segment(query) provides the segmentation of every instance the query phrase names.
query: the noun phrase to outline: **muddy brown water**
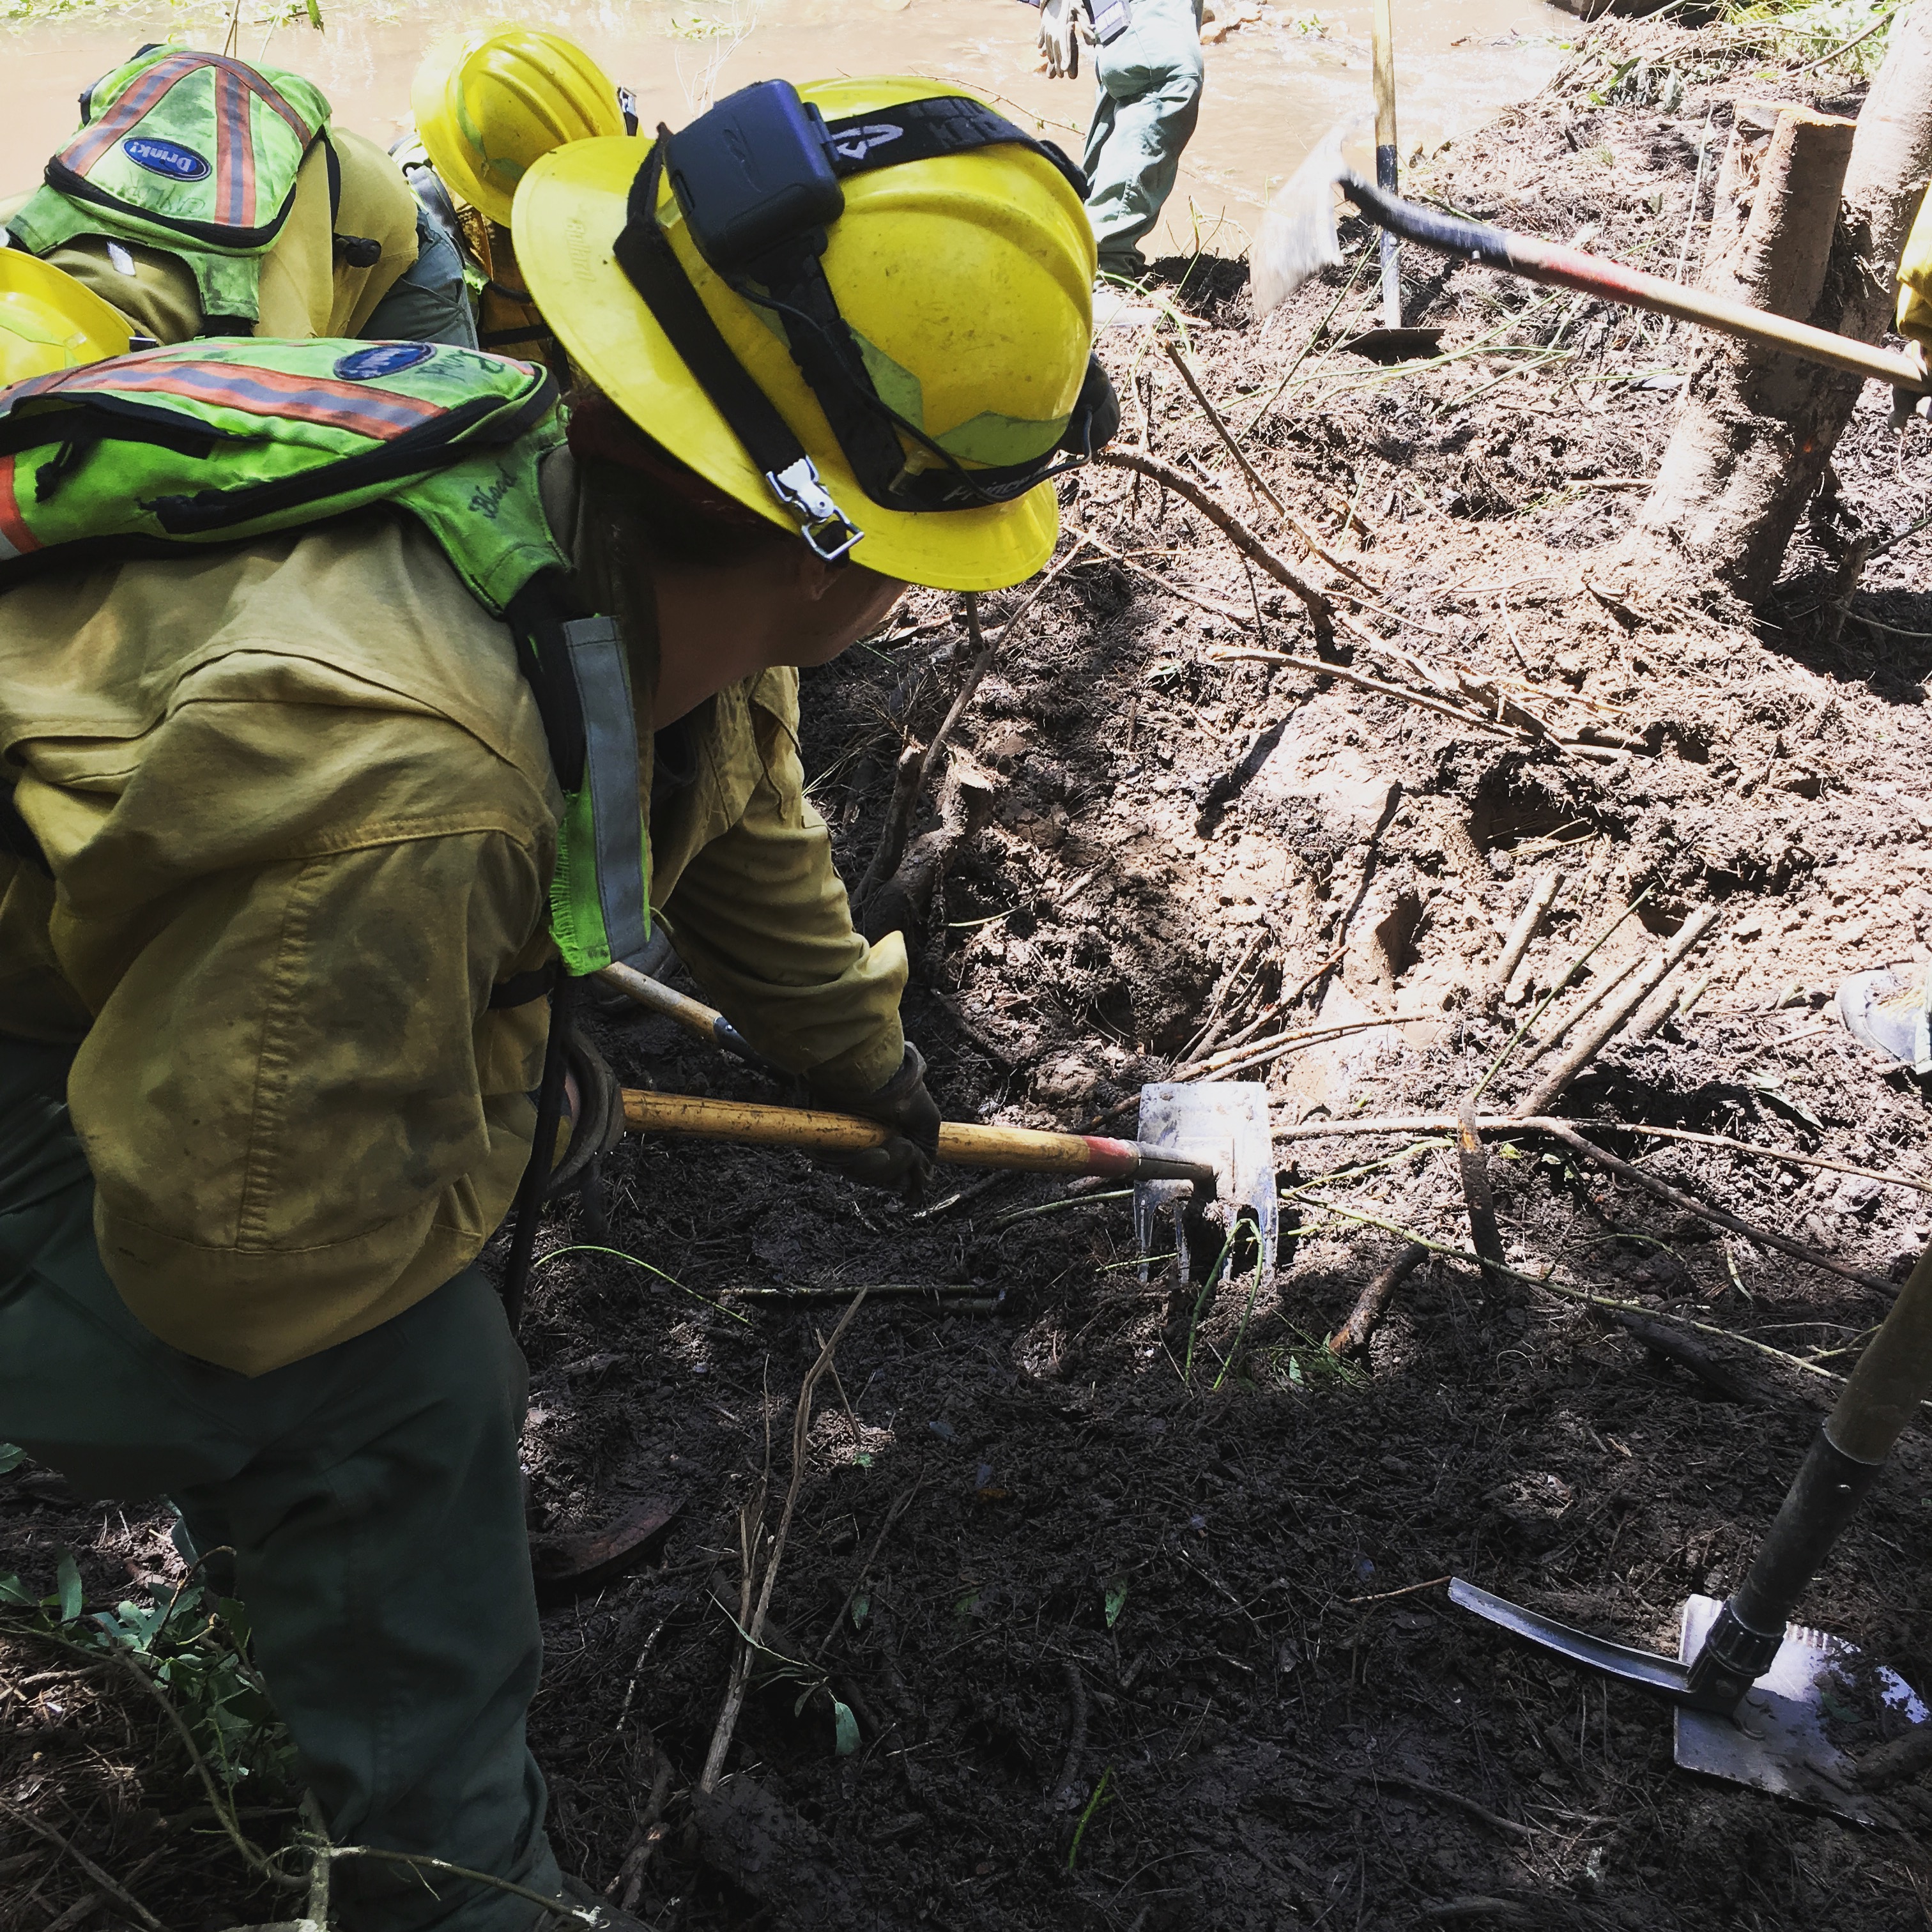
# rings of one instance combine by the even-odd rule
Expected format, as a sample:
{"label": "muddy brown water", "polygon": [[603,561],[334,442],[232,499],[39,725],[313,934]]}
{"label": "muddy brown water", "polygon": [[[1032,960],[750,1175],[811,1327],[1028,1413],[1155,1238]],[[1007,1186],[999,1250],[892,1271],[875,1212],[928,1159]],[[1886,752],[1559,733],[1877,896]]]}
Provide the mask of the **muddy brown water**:
{"label": "muddy brown water", "polygon": [[[840,73],[920,73],[974,86],[1008,103],[1078,154],[1093,101],[1090,74],[1055,82],[1035,71],[1034,14],[1014,0],[727,0],[693,6],[665,0],[622,6],[604,0],[537,3],[510,12],[576,36],[638,95],[646,123],[680,124],[710,96],[776,74],[796,79]],[[1312,8],[1280,6],[1209,48],[1202,118],[1156,250],[1192,253],[1197,239],[1222,254],[1238,253],[1263,198],[1331,123],[1370,111],[1368,0]],[[1554,70],[1577,22],[1544,0],[1399,0],[1397,67],[1404,146],[1433,146],[1535,91]],[[0,38],[10,110],[0,132],[0,190],[25,188],[73,127],[79,91],[145,42],[180,35],[188,45],[220,46],[225,14],[160,5],[16,27]],[[340,123],[389,142],[407,124],[409,79],[436,35],[488,14],[446,0],[406,8],[358,8],[330,2],[326,28],[243,26],[238,50],[308,74],[328,93]]]}

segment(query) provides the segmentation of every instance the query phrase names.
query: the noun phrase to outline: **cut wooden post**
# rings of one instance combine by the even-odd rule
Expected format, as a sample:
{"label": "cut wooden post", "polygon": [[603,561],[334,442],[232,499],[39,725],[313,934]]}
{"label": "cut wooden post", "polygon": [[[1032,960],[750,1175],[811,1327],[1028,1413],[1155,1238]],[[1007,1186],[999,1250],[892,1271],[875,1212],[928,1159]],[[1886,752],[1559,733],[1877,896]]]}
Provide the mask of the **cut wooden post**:
{"label": "cut wooden post", "polygon": [[1526,1064],[1532,1063],[1555,1046],[1571,1030],[1646,965],[1644,956],[1639,953],[1615,971],[1608,971],[1570,1004],[1529,1046],[1525,1055]]}
{"label": "cut wooden post", "polygon": [[[1704,284],[1866,343],[1876,343],[1891,324],[1897,265],[1932,165],[1932,7],[1904,8],[1893,20],[1887,54],[1855,124],[1796,108],[1743,110],[1723,171]],[[1620,566],[1635,574],[1664,570],[1720,581],[1748,602],[1760,601],[1776,580],[1790,536],[1820,483],[1862,387],[1858,378],[1760,351],[1709,344],[1694,358],[1682,408],[1649,498],[1619,552]]]}
{"label": "cut wooden post", "polygon": [[1684,995],[1666,982],[1660,983],[1634,1015],[1621,1038],[1626,1042],[1640,1042],[1651,1037],[1676,1008]]}
{"label": "cut wooden post", "polygon": [[1408,1275],[1428,1257],[1429,1250],[1418,1243],[1408,1243],[1400,1250],[1394,1261],[1363,1290],[1352,1312],[1340,1328],[1330,1337],[1327,1346],[1336,1355],[1348,1355],[1366,1349],[1388,1301]]}

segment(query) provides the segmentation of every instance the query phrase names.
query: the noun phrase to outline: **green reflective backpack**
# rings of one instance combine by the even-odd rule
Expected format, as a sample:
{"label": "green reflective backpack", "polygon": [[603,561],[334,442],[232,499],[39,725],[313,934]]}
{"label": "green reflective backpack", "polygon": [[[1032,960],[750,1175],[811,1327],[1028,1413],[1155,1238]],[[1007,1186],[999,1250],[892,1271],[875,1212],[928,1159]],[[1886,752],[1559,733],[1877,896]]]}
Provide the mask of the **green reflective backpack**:
{"label": "green reflective backpack", "polygon": [[81,235],[98,235],[163,248],[178,256],[194,273],[212,333],[244,333],[258,316],[261,259],[279,238],[293,205],[301,163],[318,140],[326,143],[330,104],[318,88],[301,76],[215,55],[152,46],[95,83],[81,98],[82,127],[46,166],[44,183],[8,224],[16,244],[40,256]]}
{"label": "green reflective backpack", "polygon": [[183,546],[236,542],[385,503],[424,524],[475,597],[509,624],[540,712],[566,809],[550,890],[552,932],[568,971],[579,976],[641,951],[648,937],[647,848],[626,654],[611,620],[572,616],[559,592],[568,560],[548,526],[538,489],[538,460],[562,433],[554,380],[530,364],[444,345],[318,339],[303,342],[202,341],[132,355],[36,377],[0,391],[0,591],[30,574],[94,556],[180,555]]}

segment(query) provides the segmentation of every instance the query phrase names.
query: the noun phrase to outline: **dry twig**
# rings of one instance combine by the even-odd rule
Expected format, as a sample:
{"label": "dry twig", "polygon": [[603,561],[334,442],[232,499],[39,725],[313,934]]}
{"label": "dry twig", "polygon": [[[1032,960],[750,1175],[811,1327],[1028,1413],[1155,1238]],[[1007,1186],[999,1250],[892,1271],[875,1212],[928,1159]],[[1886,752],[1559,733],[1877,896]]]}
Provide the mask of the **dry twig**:
{"label": "dry twig", "polygon": [[1522,1105],[1525,1114],[1542,1114],[1646,999],[1704,939],[1718,918],[1716,908],[1706,906],[1693,909],[1660,957],[1640,972],[1615,998],[1606,1001],[1598,1018],[1562,1059],[1535,1086]]}
{"label": "dry twig", "polygon": [[1530,1828],[1499,1816],[1467,1796],[1399,1774],[1384,1770],[1372,1774],[1377,1781],[1448,1805],[1498,1832],[1526,1840],[1534,1837]]}
{"label": "dry twig", "polygon": [[1509,998],[1517,970],[1525,958],[1542,921],[1563,883],[1564,875],[1557,868],[1546,868],[1536,874],[1526,901],[1511,928],[1485,988],[1485,1001],[1490,1006]]}
{"label": "dry twig", "polygon": [[1186,500],[1223,532],[1246,557],[1297,596],[1309,614],[1318,644],[1333,641],[1334,614],[1330,599],[1268,548],[1238,514],[1222,505],[1202,485],[1175,466],[1136,448],[1111,448],[1096,453],[1095,462],[1126,469],[1149,478]]}
{"label": "dry twig", "polygon": [[866,1298],[862,1288],[846,1309],[802,1382],[794,1412],[790,1483],[778,1528],[772,1536],[760,1570],[756,1544],[763,1535],[761,1486],[759,1519],[743,1538],[744,1581],[741,1603],[748,1606],[755,1588],[756,1603],[741,1623],[741,1642],[698,1787],[704,1793],[713,1790],[721,1774],[750,1681],[805,1473],[813,1401],[818,1382],[830,1366],[837,1346]]}
{"label": "dry twig", "polygon": [[82,1870],[91,1880],[152,1932],[167,1932],[162,1922],[115,1879],[55,1828],[4,1799],[0,1799],[0,1814],[53,1844]]}
{"label": "dry twig", "polygon": [[1198,381],[1174,337],[1162,338],[1162,347],[1250,486],[1273,508],[1282,522],[1311,553],[1340,574],[1370,590],[1376,588],[1364,574],[1334,555],[1289,512],[1257,470]]}
{"label": "dry twig", "polygon": [[[1932,1194],[1932,1180],[1838,1162],[1795,1150],[1763,1146],[1722,1136],[1639,1123],[1568,1120],[1562,1124],[1592,1131],[1625,1132],[1732,1150],[1756,1158],[1843,1174]],[[1456,1115],[1373,1117],[1306,1122],[1296,1127],[1276,1130],[1275,1138],[1290,1140],[1348,1136],[1411,1136],[1454,1132],[1459,1124]],[[1478,1120],[1480,1130],[1507,1132],[1522,1124],[1510,1116],[1490,1116]]]}
{"label": "dry twig", "polygon": [[1757,1226],[1683,1193],[1633,1164],[1609,1154],[1579,1134],[1568,1122],[1546,1117],[1529,1116],[1510,1124],[1514,1129],[1544,1133],[1671,1206],[1756,1243],[1894,1298],[1899,1290],[1894,1282],[1804,1244]]}
{"label": "dry twig", "polygon": [[1459,704],[1412,691],[1327,661],[1268,649],[1240,647],[1213,652],[1213,661],[1222,663],[1249,662],[1282,664],[1318,676],[1334,677],[1352,685],[1438,713],[1468,728],[1501,736],[1520,744],[1533,742],[1532,735]]}

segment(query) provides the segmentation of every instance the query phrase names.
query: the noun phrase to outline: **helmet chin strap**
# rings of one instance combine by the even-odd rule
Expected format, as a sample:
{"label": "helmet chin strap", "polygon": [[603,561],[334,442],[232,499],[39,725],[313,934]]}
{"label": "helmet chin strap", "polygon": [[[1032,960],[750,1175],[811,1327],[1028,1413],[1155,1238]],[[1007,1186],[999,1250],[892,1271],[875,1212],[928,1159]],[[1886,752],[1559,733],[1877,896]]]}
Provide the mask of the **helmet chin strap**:
{"label": "helmet chin strap", "polygon": [[824,487],[815,465],[772,404],[732,353],[680,264],[655,214],[667,142],[663,130],[632,183],[625,228],[615,244],[614,256],[691,372],[752,458],[775,498],[798,525],[803,539],[816,555],[828,563],[843,560],[865,533],[846,518]]}

